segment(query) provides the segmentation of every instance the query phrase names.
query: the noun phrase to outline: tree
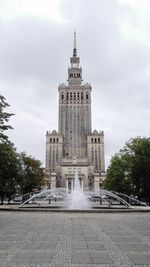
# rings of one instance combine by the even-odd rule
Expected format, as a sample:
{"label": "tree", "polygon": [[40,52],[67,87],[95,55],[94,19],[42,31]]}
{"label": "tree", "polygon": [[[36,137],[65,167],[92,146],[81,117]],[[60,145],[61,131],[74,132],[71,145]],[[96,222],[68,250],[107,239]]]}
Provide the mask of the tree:
{"label": "tree", "polygon": [[1,200],[1,204],[3,204],[4,195],[7,195],[9,198],[10,199],[12,195],[16,193],[18,188],[19,176],[20,167],[20,163],[18,155],[15,150],[12,144],[10,143],[0,143],[0,190]]}
{"label": "tree", "polygon": [[134,192],[138,197],[140,199],[144,197],[146,200],[146,202],[150,204],[150,138],[147,138],[143,137],[144,138],[137,137],[138,138],[131,139],[131,141],[127,143],[125,148],[124,149],[123,153],[125,153],[130,156],[132,162],[131,167],[131,175],[132,181],[134,188]]}
{"label": "tree", "polygon": [[17,153],[14,147],[11,143],[0,143],[0,186],[1,204],[3,204],[4,196],[9,198],[7,199],[10,200],[12,196],[19,193],[24,194],[28,193],[34,190],[35,189],[41,189],[41,188],[44,183],[44,176],[45,178],[44,168],[41,167],[42,163],[38,160],[35,159],[30,156],[28,156],[24,153],[18,154],[20,153]]}
{"label": "tree", "polygon": [[40,161],[35,159],[30,156],[28,156],[24,153],[18,154],[15,149],[13,145],[9,140],[7,134],[6,136],[5,131],[9,129],[13,129],[11,125],[8,124],[9,119],[14,114],[3,111],[10,105],[6,101],[5,97],[0,94],[0,184],[1,204],[3,204],[4,195],[8,195],[9,200],[13,194],[18,193],[26,193],[31,191],[34,189],[40,189],[44,181],[44,169],[40,166],[42,165]]}
{"label": "tree", "polygon": [[105,183],[104,184],[106,188],[114,190],[125,193],[136,195],[140,199],[144,197],[146,202],[150,204],[150,138],[140,137],[136,137],[138,138],[133,138],[125,144],[124,148],[119,151],[116,155],[112,157],[110,164],[107,171]]}
{"label": "tree", "polygon": [[22,168],[22,172],[20,184],[20,190],[22,194],[25,194],[30,192],[34,190],[35,189],[41,189],[41,188],[44,183],[44,176],[45,178],[44,168],[42,167],[42,163],[38,160],[35,159],[30,156],[27,156],[26,153],[22,153],[21,152],[20,157]]}
{"label": "tree", "polygon": [[130,172],[128,165],[129,163],[127,158],[118,153],[119,154],[115,154],[112,158],[109,166],[107,170],[107,175],[104,185],[108,190],[112,190],[123,193],[129,194],[131,189]]}
{"label": "tree", "polygon": [[11,125],[7,124],[11,116],[15,114],[12,113],[9,113],[5,111],[4,110],[4,109],[9,107],[10,106],[6,101],[5,97],[1,95],[0,96],[0,143],[8,142],[8,137],[4,132],[9,129],[13,129]]}

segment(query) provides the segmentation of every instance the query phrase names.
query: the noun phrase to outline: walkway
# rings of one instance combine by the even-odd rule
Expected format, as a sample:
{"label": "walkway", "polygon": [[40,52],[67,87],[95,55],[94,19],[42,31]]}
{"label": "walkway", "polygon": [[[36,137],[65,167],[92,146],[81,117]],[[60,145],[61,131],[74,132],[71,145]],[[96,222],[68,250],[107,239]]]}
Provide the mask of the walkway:
{"label": "walkway", "polygon": [[0,211],[0,267],[75,267],[83,266],[92,267],[105,267],[146,266],[150,266],[150,213],[119,213],[115,214],[109,213],[84,214],[78,213],[74,214],[70,213],[66,213],[26,212],[4,212]]}

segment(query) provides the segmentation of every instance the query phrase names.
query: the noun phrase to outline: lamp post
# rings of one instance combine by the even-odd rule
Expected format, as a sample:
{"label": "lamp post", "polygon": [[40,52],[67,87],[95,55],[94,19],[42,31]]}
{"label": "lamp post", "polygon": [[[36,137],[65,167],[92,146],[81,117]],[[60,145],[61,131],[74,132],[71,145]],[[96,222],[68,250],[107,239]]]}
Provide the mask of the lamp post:
{"label": "lamp post", "polygon": [[100,196],[100,205],[102,205],[102,200],[101,187],[101,170],[99,170],[99,175],[100,179],[99,177],[99,182]]}
{"label": "lamp post", "polygon": [[[51,173],[49,170],[47,173],[47,178],[45,179],[47,183],[47,190],[51,188]],[[49,196],[48,201],[49,199],[49,204],[51,204],[51,200]]]}
{"label": "lamp post", "polygon": [[[48,187],[50,190],[51,186],[51,172],[49,170],[49,180]],[[51,204],[51,199],[49,195],[49,204]]]}

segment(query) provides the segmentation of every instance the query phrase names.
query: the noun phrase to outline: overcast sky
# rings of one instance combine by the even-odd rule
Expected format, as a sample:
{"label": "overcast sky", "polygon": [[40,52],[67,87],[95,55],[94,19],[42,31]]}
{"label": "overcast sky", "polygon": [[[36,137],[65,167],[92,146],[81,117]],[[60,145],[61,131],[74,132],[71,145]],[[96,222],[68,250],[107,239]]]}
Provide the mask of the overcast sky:
{"label": "overcast sky", "polygon": [[60,82],[66,82],[69,59],[72,54],[73,38],[74,27],[77,33],[77,48],[83,70],[83,82],[90,82],[92,86],[92,129],[104,130],[105,136],[105,157],[107,166],[111,157],[132,137],[143,136],[150,137],[150,0],[144,0],[30,0],[0,0],[0,93],[4,95],[11,106],[8,110],[16,114],[11,120],[14,130],[8,134],[19,152],[24,151],[45,163],[45,138],[46,130],[58,129],[58,86]]}

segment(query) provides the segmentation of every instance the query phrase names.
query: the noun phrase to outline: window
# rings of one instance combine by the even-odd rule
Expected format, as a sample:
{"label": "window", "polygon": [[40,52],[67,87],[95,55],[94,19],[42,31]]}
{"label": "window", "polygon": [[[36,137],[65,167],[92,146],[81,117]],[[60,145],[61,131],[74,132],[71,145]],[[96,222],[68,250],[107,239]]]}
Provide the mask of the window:
{"label": "window", "polygon": [[81,93],[81,100],[83,100],[83,93]]}
{"label": "window", "polygon": [[50,138],[50,143],[52,143],[52,138]]}
{"label": "window", "polygon": [[86,99],[88,99],[88,93],[86,93]]}
{"label": "window", "polygon": [[58,163],[58,149],[56,149],[56,160]]}
{"label": "window", "polygon": [[53,150],[53,170],[55,169],[55,165],[54,167],[55,161],[55,150]]}
{"label": "window", "polygon": [[92,163],[94,160],[94,155],[93,148],[91,152],[92,156],[91,154],[92,158]]}

